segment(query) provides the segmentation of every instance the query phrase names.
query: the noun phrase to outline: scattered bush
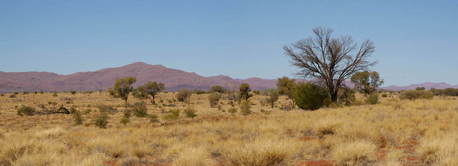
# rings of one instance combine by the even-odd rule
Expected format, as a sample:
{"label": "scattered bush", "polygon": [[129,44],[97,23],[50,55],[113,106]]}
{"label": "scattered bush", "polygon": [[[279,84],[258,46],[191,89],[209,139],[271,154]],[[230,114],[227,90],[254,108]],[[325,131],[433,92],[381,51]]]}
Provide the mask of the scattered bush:
{"label": "scattered bush", "polygon": [[160,122],[157,116],[158,115],[155,115],[149,114],[148,117],[150,119],[150,123],[156,123]]}
{"label": "scattered bush", "polygon": [[417,99],[432,99],[434,95],[431,91],[423,90],[409,90],[401,92],[400,97],[400,99],[416,100]]}
{"label": "scattered bush", "polygon": [[367,104],[371,104],[373,105],[378,103],[379,102],[379,98],[377,93],[373,93],[371,94],[367,97],[366,102]]}
{"label": "scattered bush", "polygon": [[246,115],[244,116],[251,114],[251,103],[248,101],[242,101],[240,104],[240,108],[242,115]]}
{"label": "scattered bush", "polygon": [[131,112],[130,110],[126,110],[123,115],[123,116],[120,121],[120,123],[123,123],[121,124],[126,125],[130,122]]}
{"label": "scattered bush", "polygon": [[36,111],[36,109],[32,107],[28,106],[22,106],[17,110],[17,114],[21,116],[27,115],[25,116],[30,116],[34,115],[34,114]]}
{"label": "scattered bush", "polygon": [[146,117],[148,115],[147,110],[146,103],[144,102],[138,102],[134,104],[133,104],[130,109],[136,117]]}
{"label": "scattered bush", "polygon": [[109,118],[107,113],[103,112],[100,112],[95,119],[95,122],[94,122],[97,127],[102,128],[106,128],[108,124],[108,118]]}
{"label": "scattered bush", "polygon": [[191,98],[192,92],[190,90],[186,89],[183,89],[179,91],[176,95],[176,99],[181,102],[189,102],[190,96]]}
{"label": "scattered bush", "polygon": [[78,92],[75,91],[71,91],[71,94],[74,95]]}
{"label": "scattered bush", "polygon": [[180,110],[176,109],[172,109],[174,110],[170,110],[164,117],[165,120],[177,120],[179,118],[180,114]]}
{"label": "scattered bush", "polygon": [[208,97],[209,103],[210,103],[210,107],[214,108],[215,107],[217,106],[219,101],[221,98],[221,94],[217,92],[215,92],[211,93]]}
{"label": "scattered bush", "polygon": [[53,93],[53,95],[51,96],[56,97],[59,95],[56,93],[57,92]]}
{"label": "scattered bush", "polygon": [[275,104],[275,103],[279,98],[279,92],[276,90],[269,90],[268,92],[267,90],[268,99],[267,97],[266,102],[270,104],[271,106],[271,108],[274,108]]}
{"label": "scattered bush", "polygon": [[304,83],[300,84],[297,84],[296,87],[293,92],[293,98],[297,106],[302,109],[307,110],[314,110],[318,109],[324,105],[325,104],[325,100],[329,97],[327,92],[326,89],[314,84],[310,83]]}
{"label": "scattered bush", "polygon": [[225,88],[221,87],[223,86],[216,85],[212,87],[211,88],[210,92],[214,92],[223,93],[226,91]]}
{"label": "scattered bush", "polygon": [[[347,105],[348,106],[354,104],[356,100],[355,93],[355,91],[349,88],[341,88],[339,92],[339,104]],[[328,101],[325,102],[325,105],[332,103],[329,98]]]}
{"label": "scattered bush", "polygon": [[252,98],[252,94],[250,94],[251,90],[249,84],[245,83],[244,83],[240,85],[239,89],[239,93],[240,97],[239,99],[247,101],[251,96]]}
{"label": "scattered bush", "polygon": [[16,98],[16,94],[12,94],[8,97],[11,98]]}
{"label": "scattered bush", "polygon": [[72,107],[71,110],[72,115],[73,119],[75,125],[79,125],[83,124],[83,119],[80,111]]}
{"label": "scattered bush", "polygon": [[231,107],[233,108],[228,109],[228,111],[229,113],[233,114],[238,112],[237,108]]}
{"label": "scattered bush", "polygon": [[114,114],[118,112],[119,111],[115,108],[111,106],[105,105],[98,105],[97,107],[101,113],[102,112],[112,114]]}
{"label": "scattered bush", "polygon": [[191,118],[193,118],[197,116],[196,112],[197,111],[189,107],[184,110],[186,117]]}

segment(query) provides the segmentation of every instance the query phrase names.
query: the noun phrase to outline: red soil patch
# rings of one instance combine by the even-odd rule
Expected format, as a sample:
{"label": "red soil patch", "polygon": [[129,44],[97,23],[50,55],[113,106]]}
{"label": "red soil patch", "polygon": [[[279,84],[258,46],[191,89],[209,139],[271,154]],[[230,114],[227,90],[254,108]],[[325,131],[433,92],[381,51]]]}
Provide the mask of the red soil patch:
{"label": "red soil patch", "polygon": [[319,139],[319,137],[315,136],[305,136],[298,138],[302,141],[310,141]]}
{"label": "red soil patch", "polygon": [[315,160],[313,161],[309,161],[298,163],[298,165],[296,166],[335,166],[335,165],[332,161],[326,160]]}

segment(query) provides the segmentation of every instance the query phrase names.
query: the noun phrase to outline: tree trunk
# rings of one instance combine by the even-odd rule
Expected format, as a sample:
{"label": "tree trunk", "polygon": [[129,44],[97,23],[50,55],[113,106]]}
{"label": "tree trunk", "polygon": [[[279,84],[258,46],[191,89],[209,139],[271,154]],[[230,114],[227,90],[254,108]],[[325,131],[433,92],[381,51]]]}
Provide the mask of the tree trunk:
{"label": "tree trunk", "polygon": [[155,96],[152,96],[151,102],[154,106],[156,104],[155,101]]}
{"label": "tree trunk", "polygon": [[331,96],[330,95],[331,99],[331,100],[333,103],[337,103],[338,99],[338,89],[333,90],[330,94]]}

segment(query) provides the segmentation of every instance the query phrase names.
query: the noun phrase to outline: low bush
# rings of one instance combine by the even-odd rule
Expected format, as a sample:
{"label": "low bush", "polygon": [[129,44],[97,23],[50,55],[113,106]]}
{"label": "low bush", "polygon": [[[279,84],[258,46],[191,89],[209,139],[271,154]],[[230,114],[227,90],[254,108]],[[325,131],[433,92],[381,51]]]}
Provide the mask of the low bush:
{"label": "low bush", "polygon": [[34,114],[36,111],[36,109],[32,107],[28,106],[22,106],[17,110],[17,114],[21,116],[27,115],[25,116],[30,116],[34,115]]}
{"label": "low bush", "polygon": [[215,92],[211,93],[208,97],[209,103],[210,103],[210,107],[214,108],[215,107],[217,106],[219,101],[221,98],[221,94],[217,92]]}
{"label": "low bush", "polygon": [[432,99],[434,95],[431,91],[423,90],[409,90],[401,92],[400,97],[400,99],[416,100],[417,99]]}
{"label": "low bush", "polygon": [[377,93],[372,93],[374,94],[369,95],[366,100],[367,105],[368,104],[372,104],[373,105],[378,103],[379,102],[379,98]]}
{"label": "low bush", "polygon": [[160,122],[157,115],[155,115],[149,114],[148,117],[150,121],[150,123],[156,123]]}
{"label": "low bush", "polygon": [[191,118],[193,118],[197,116],[196,111],[195,109],[189,107],[184,110],[186,117]]}
{"label": "low bush", "polygon": [[73,120],[75,125],[79,125],[83,124],[83,120],[82,115],[80,111],[72,107],[71,110]]}
{"label": "low bush", "polygon": [[112,114],[114,114],[118,112],[119,111],[115,108],[111,106],[105,105],[98,105],[97,107],[101,113],[102,112]]}
{"label": "low bush", "polygon": [[106,128],[108,124],[108,118],[109,120],[108,114],[104,112],[101,112],[96,116],[95,121],[96,122],[94,122],[97,127],[102,128]]}
{"label": "low bush", "polygon": [[229,113],[233,114],[238,112],[237,108],[231,107],[233,108],[228,109],[228,111]]}
{"label": "low bush", "polygon": [[251,110],[251,103],[248,101],[241,101],[240,106],[240,108],[242,115],[246,115],[245,116],[250,114],[252,113]]}
{"label": "low bush", "polygon": [[301,83],[303,84],[298,84],[295,88],[293,92],[293,98],[297,106],[302,109],[307,110],[315,110],[320,108],[325,105],[325,100],[329,97],[327,93],[326,89],[314,84],[310,83]]}
{"label": "low bush", "polygon": [[180,110],[176,109],[172,109],[174,110],[170,110],[163,118],[166,120],[177,120],[179,118],[180,114]]}
{"label": "low bush", "polygon": [[176,95],[176,99],[181,102],[189,102],[190,96],[191,98],[192,92],[190,90],[186,89],[183,89],[179,91]]}
{"label": "low bush", "polygon": [[131,106],[130,111],[132,111],[135,116],[138,117],[146,117],[148,115],[147,110],[146,103],[144,102],[138,102],[132,105]]}

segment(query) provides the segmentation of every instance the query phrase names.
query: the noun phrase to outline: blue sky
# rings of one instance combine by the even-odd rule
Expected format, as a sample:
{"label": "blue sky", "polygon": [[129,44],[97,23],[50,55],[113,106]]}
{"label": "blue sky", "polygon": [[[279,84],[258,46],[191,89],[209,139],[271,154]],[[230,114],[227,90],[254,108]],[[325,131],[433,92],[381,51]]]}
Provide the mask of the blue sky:
{"label": "blue sky", "polygon": [[335,30],[335,35],[352,35],[357,42],[367,39],[373,40],[377,49],[372,59],[380,62],[372,69],[380,72],[387,85],[403,85],[428,81],[458,84],[458,1],[433,0],[397,0],[377,1],[373,0],[335,1],[320,0],[315,1],[223,0],[168,1],[140,0],[84,0],[72,1],[50,0],[0,0],[0,71],[47,71],[65,74],[81,71],[90,71],[108,67],[113,67],[140,61],[198,73],[207,76],[223,74],[238,78],[256,77],[273,78],[284,76],[293,76],[297,69],[289,64],[289,58],[283,55],[282,47],[309,36],[314,27],[328,27]]}

